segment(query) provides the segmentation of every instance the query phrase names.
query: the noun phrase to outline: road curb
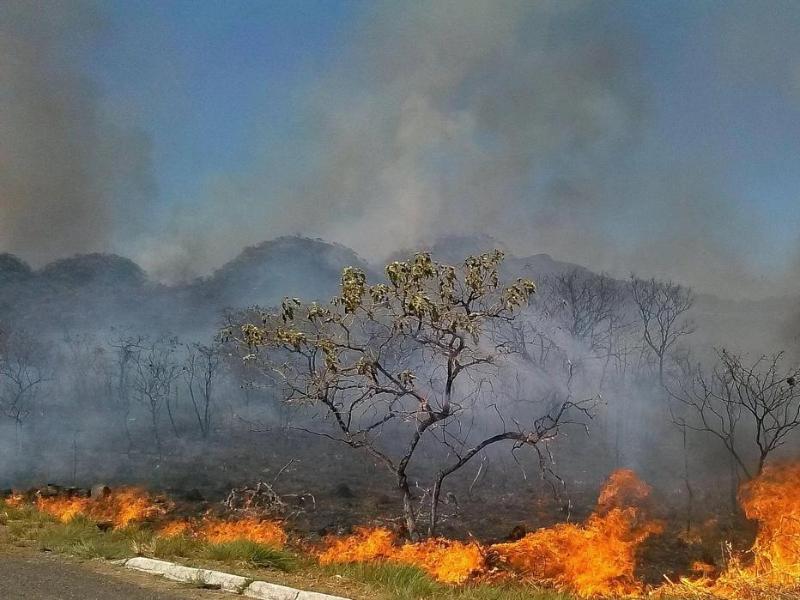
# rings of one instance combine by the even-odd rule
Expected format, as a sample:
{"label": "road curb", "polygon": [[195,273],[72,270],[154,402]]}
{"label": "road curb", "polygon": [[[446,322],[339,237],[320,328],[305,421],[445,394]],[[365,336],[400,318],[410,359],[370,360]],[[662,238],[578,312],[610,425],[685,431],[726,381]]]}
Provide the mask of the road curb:
{"label": "road curb", "polygon": [[350,599],[314,592],[306,591],[262,581],[254,581],[240,576],[212,570],[189,567],[172,562],[142,557],[136,557],[123,561],[115,561],[126,568],[162,576],[171,580],[213,586],[228,592],[259,600],[348,600]]}

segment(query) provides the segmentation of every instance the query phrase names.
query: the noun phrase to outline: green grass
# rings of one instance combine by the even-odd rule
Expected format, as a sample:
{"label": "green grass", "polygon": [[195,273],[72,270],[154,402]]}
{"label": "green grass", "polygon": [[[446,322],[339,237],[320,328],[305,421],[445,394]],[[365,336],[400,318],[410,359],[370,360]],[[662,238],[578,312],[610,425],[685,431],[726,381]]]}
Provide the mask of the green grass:
{"label": "green grass", "polygon": [[201,551],[201,557],[217,561],[229,563],[244,563],[251,566],[271,568],[283,571],[293,571],[297,566],[297,559],[292,553],[246,540],[238,540],[222,543],[209,543],[204,545]]}
{"label": "green grass", "polygon": [[422,598],[429,598],[433,600],[574,600],[573,596],[522,584],[479,584],[456,587],[440,584],[433,580],[421,570],[415,567],[390,563],[357,563],[353,564],[331,565],[323,569],[328,573],[334,575],[340,575],[366,584],[373,588],[385,598],[395,600],[416,600]]}
{"label": "green grass", "polygon": [[148,537],[148,533],[143,531],[131,528],[110,532],[104,532],[98,529],[95,523],[85,519],[78,518],[66,523],[52,522],[39,529],[35,539],[40,549],[53,551],[82,558],[120,559],[132,556],[134,544],[139,543]]}
{"label": "green grass", "polygon": [[178,557],[189,558],[197,555],[200,542],[186,536],[181,535],[179,536],[161,537],[157,536],[153,538],[149,546],[144,548],[138,553],[150,554],[158,558],[167,558]]}

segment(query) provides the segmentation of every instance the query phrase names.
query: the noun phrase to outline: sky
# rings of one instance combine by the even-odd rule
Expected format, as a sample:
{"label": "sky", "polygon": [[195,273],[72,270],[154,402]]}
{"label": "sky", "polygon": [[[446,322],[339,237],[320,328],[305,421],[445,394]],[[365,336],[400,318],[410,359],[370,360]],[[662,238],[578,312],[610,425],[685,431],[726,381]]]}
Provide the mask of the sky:
{"label": "sky", "polygon": [[309,235],[347,244],[373,263],[448,235],[492,235],[517,254],[544,253],[623,276],[630,271],[674,279],[700,290],[742,299],[797,293],[800,257],[800,4],[793,2],[488,1],[176,0],[7,0],[0,5],[0,251],[12,252],[36,265],[77,253],[104,251],[131,256],[159,280],[175,281],[209,273],[249,245],[285,234]]}

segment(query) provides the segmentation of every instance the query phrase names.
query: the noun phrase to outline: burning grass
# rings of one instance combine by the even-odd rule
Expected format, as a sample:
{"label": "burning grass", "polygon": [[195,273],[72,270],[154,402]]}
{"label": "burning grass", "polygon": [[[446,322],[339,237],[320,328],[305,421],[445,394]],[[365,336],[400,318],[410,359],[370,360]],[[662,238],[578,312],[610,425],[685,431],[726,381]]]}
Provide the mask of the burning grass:
{"label": "burning grass", "polygon": [[246,541],[280,548],[286,544],[288,537],[281,524],[275,521],[252,518],[246,518],[227,520],[210,517],[200,520],[197,529],[197,535],[203,539],[213,543],[221,543],[239,541]]}
{"label": "burning grass", "polygon": [[596,510],[584,524],[565,523],[532,532],[516,542],[495,545],[491,548],[516,573],[535,580],[551,583],[557,587],[570,590],[582,597],[637,594],[643,592],[642,585],[635,578],[637,552],[642,542],[652,534],[661,532],[662,524],[646,518],[641,507],[649,497],[650,489],[629,470],[614,472],[601,492]]}
{"label": "burning grass", "polygon": [[711,597],[732,600],[768,600],[800,597],[800,463],[769,465],[761,475],[743,486],[740,491],[739,500],[746,517],[759,525],[756,538],[749,552],[742,556],[729,555],[723,572],[693,578],[682,578],[678,583],[667,586],[665,591],[692,594],[696,597]]}
{"label": "burning grass", "polygon": [[[304,552],[287,550],[288,536],[281,522],[244,515],[226,519],[210,514],[194,519],[168,517],[169,503],[134,488],[119,489],[99,499],[72,497],[39,498],[27,503],[21,495],[10,496],[0,507],[0,516],[13,538],[32,540],[41,548],[86,557],[119,558],[137,553],[167,558],[181,557],[258,568],[342,576],[379,591],[368,598],[513,599],[540,600],[647,595],[663,599],[716,598],[728,600],[771,600],[800,597],[800,463],[771,466],[740,490],[740,503],[745,516],[757,524],[757,534],[750,550],[741,554],[729,550],[716,564],[704,563],[686,567],[687,576],[654,588],[637,579],[644,544],[650,537],[663,532],[663,524],[647,515],[651,489],[630,470],[615,471],[601,491],[594,512],[582,523],[564,523],[534,531],[515,541],[490,545],[438,538],[409,543],[386,528],[357,528],[351,535],[326,538],[310,559]],[[111,524],[101,530],[97,523]]]}
{"label": "burning grass", "polygon": [[144,521],[153,519],[166,513],[167,509],[163,500],[154,499],[145,491],[138,488],[119,488],[97,499],[85,497],[67,496],[40,497],[35,500],[36,509],[52,515],[62,522],[67,523],[80,516],[87,518],[99,523],[110,523],[115,528],[125,527],[132,523]]}
{"label": "burning grass", "polygon": [[373,561],[386,561],[404,565],[417,567],[438,581],[451,584],[460,584],[485,569],[485,560],[482,549],[478,544],[442,539],[431,539],[416,543],[399,544],[394,533],[384,528],[359,528],[352,535],[340,538],[334,537],[326,539],[326,547],[319,555],[320,564],[327,565],[341,563],[355,563]]}
{"label": "burning grass", "polygon": [[518,541],[490,546],[434,538],[420,542],[399,544],[391,532],[382,528],[356,530],[352,535],[341,538],[328,538],[318,560],[323,564],[383,561],[418,567],[439,582],[451,584],[463,584],[469,580],[495,576],[499,568],[508,570],[509,574],[577,593],[581,597],[640,593],[643,587],[635,580],[636,553],[641,543],[652,534],[661,531],[661,525],[645,517],[641,508],[650,495],[650,488],[638,479],[632,471],[622,470],[613,474],[601,492],[597,510],[584,525],[562,524],[530,533]]}

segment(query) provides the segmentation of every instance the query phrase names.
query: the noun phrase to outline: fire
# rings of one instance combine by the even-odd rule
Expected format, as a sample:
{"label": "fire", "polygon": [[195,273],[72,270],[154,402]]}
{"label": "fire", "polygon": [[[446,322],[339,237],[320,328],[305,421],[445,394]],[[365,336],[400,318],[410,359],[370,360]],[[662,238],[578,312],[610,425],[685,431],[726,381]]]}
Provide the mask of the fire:
{"label": "fire", "polygon": [[4,502],[8,507],[14,508],[18,508],[22,507],[25,503],[25,499],[23,495],[18,493],[13,493],[5,499]]}
{"label": "fire", "polygon": [[157,534],[162,537],[168,537],[187,536],[192,534],[192,524],[187,520],[172,520],[174,521],[169,521],[160,527]]}
{"label": "fire", "polygon": [[[742,486],[739,496],[740,504],[747,518],[757,522],[758,530],[755,541],[746,556],[731,555],[724,571],[715,579],[711,568],[704,569],[700,577],[683,579],[677,584],[666,587],[665,592],[677,589],[695,591],[717,598],[727,599],[788,597],[789,592],[794,597],[800,590],[800,463],[768,465],[761,475]],[[693,571],[701,571],[695,567]]]}
{"label": "fire", "polygon": [[348,563],[372,561],[391,558],[395,550],[396,536],[390,530],[383,528],[370,528],[362,527],[355,529],[353,534],[343,537],[330,537],[326,539],[326,549],[319,554],[319,561],[323,564]]}
{"label": "fire", "polygon": [[740,502],[747,518],[758,522],[759,526],[758,533],[752,551],[754,556],[753,573],[762,579],[767,579],[773,583],[796,583],[800,577],[800,463],[767,466],[761,475],[744,486],[740,494]]}
{"label": "fire", "polygon": [[544,582],[549,582],[583,596],[631,594],[641,592],[641,584],[635,579],[636,552],[642,542],[651,535],[661,531],[661,525],[657,522],[644,519],[638,506],[648,498],[651,489],[638,479],[632,471],[624,470],[613,473],[600,495],[597,509],[583,525],[567,523],[535,531],[515,542],[493,545],[492,549],[517,573]]}
{"label": "fire", "polygon": [[262,544],[278,547],[283,547],[289,538],[280,522],[253,518],[244,518],[227,520],[207,515],[201,519],[197,520],[178,519],[166,522],[158,530],[158,536],[163,537],[188,536],[214,543],[221,543],[239,540],[246,540]]}
{"label": "fire", "polygon": [[485,559],[483,549],[478,544],[441,539],[431,539],[416,543],[407,543],[396,550],[392,557],[394,561],[419,567],[440,582],[452,584],[462,584],[472,576],[485,570]]}
{"label": "fire", "polygon": [[661,531],[661,524],[643,518],[640,506],[649,498],[650,488],[638,479],[632,471],[622,470],[613,473],[601,492],[596,511],[584,525],[564,524],[536,531],[515,542],[495,545],[485,548],[477,544],[441,539],[432,539],[414,543],[398,544],[395,534],[384,528],[359,528],[350,536],[328,538],[318,560],[323,564],[376,561],[387,561],[417,566],[439,581],[459,585],[474,576],[484,575],[488,572],[487,555],[496,556],[519,575],[567,588],[584,597],[596,595],[629,594],[641,591],[641,585],[635,580],[636,552],[641,542],[654,533]]}
{"label": "fire", "polygon": [[206,516],[198,525],[196,529],[196,535],[212,543],[218,543],[239,540],[246,540],[272,546],[281,547],[286,544],[288,537],[285,531],[279,522],[254,518],[246,518],[226,520]]}
{"label": "fire", "polygon": [[618,469],[612,473],[599,494],[597,505],[599,512],[607,512],[615,508],[641,507],[646,504],[652,491],[649,485],[639,479],[635,472],[630,469]]}
{"label": "fire", "polygon": [[319,555],[319,561],[323,564],[365,562],[381,560],[414,566],[420,568],[439,581],[452,584],[461,584],[468,580],[471,576],[484,570],[485,566],[484,554],[479,545],[438,538],[415,543],[398,544],[395,534],[386,528],[357,528],[353,534],[343,537],[331,537],[326,540],[326,547]]}
{"label": "fire", "polygon": [[131,523],[143,521],[156,517],[164,512],[162,505],[151,497],[147,492],[138,488],[120,488],[111,492],[106,496],[98,499],[60,496],[50,497],[39,497],[36,501],[37,509],[52,515],[63,522],[68,522],[79,516],[84,516],[95,521],[112,523],[115,528],[125,527]]}
{"label": "fire", "polygon": [[66,523],[74,519],[79,516],[89,516],[90,502],[89,498],[69,497],[39,497],[36,501],[36,506],[38,510],[45,512],[55,517],[59,520]]}
{"label": "fire", "polygon": [[[439,538],[404,543],[392,530],[381,527],[356,529],[351,535],[326,538],[317,558],[321,564],[372,562],[390,562],[418,567],[438,581],[453,585],[504,578],[517,578],[560,588],[581,597],[639,596],[647,592],[654,597],[703,597],[734,600],[800,597],[800,463],[769,465],[760,476],[741,487],[739,498],[744,515],[759,526],[755,541],[748,553],[736,553],[729,547],[724,558],[724,567],[698,560],[687,570],[692,576],[648,590],[636,577],[637,559],[643,541],[662,530],[662,524],[646,517],[651,488],[628,469],[613,472],[599,494],[596,508],[583,524],[565,523],[531,532],[517,541],[490,545]],[[159,537],[185,536],[213,543],[245,540],[282,548],[289,541],[282,522],[245,515],[227,519],[210,514],[194,519],[163,519],[170,505],[138,488],[120,488],[99,499],[74,496],[39,496],[35,501],[36,508],[66,522],[81,516],[119,528],[136,522],[153,521]],[[17,507],[26,504],[25,496],[16,494],[4,499],[5,506]],[[713,519],[692,534],[701,538],[717,525]]]}

